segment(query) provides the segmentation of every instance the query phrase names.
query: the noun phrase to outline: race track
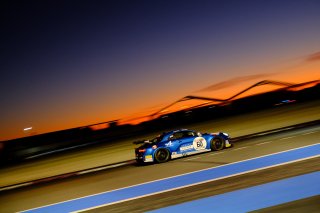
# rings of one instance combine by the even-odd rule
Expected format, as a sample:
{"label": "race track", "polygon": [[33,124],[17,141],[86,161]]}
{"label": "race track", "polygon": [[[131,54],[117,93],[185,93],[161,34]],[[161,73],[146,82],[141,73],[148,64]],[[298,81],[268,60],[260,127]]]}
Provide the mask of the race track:
{"label": "race track", "polygon": [[[217,152],[211,152],[207,153],[175,160],[162,164],[158,164],[143,166],[132,165],[109,170],[51,182],[0,193],[1,212],[12,212],[21,211],[68,200],[86,196],[107,191],[130,186],[186,173],[227,164],[296,148],[319,143],[320,133],[320,126],[283,132],[240,142],[235,147]],[[144,205],[147,201],[143,200],[133,200],[132,203],[121,203],[121,208],[116,204],[108,206],[109,209],[98,208],[90,211],[95,212],[117,211],[119,212],[138,211],[136,212],[151,210],[155,208],[160,208],[194,199],[201,197],[211,196],[213,191],[218,194],[223,193],[225,189],[230,191],[289,177],[309,173],[315,171],[320,171],[319,157],[283,167],[247,174],[242,176],[224,179],[220,183],[216,182],[212,182],[210,187],[206,185],[199,185],[202,189],[197,188],[188,191],[194,192],[204,192],[191,195],[178,192],[179,197],[173,198],[174,194],[166,195],[162,194],[157,194],[162,198],[172,198],[172,199],[159,199],[161,202],[151,205]],[[209,190],[205,193],[203,190],[212,187],[217,190]],[[147,196],[148,201],[157,199]],[[223,189],[216,189],[223,184]],[[149,206],[149,208],[143,209],[144,206]],[[175,203],[171,203],[173,199]],[[314,201],[315,197],[310,202]]]}

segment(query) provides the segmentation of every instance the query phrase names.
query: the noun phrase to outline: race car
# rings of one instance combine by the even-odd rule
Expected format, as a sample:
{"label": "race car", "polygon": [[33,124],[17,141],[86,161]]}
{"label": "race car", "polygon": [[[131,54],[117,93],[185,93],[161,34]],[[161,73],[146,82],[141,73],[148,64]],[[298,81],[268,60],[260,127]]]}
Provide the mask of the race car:
{"label": "race car", "polygon": [[230,142],[230,138],[228,134],[220,132],[216,133],[202,133],[191,130],[185,129],[181,129],[163,133],[151,140],[147,140],[137,141],[133,144],[142,144],[141,146],[135,149],[136,160],[139,164],[149,162],[162,163],[167,161],[171,159],[182,157],[199,153],[210,151],[220,150],[233,146]]}

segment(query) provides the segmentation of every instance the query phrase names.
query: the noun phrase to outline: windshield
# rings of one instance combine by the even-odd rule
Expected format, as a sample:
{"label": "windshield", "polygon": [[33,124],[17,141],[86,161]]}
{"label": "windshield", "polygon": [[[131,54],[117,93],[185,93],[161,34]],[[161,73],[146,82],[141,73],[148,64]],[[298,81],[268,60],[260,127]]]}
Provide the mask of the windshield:
{"label": "windshield", "polygon": [[165,134],[160,134],[162,135],[159,135],[155,138],[151,140],[149,141],[153,143],[158,143],[159,142],[163,139],[164,135]]}

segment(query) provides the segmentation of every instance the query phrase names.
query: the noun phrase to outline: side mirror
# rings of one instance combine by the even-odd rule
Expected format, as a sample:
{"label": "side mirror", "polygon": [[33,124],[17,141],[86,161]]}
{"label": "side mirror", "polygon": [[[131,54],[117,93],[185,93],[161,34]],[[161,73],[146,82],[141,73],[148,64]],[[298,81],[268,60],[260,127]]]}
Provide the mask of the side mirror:
{"label": "side mirror", "polygon": [[199,132],[197,132],[197,136],[200,137],[203,135]]}
{"label": "side mirror", "polygon": [[169,138],[169,140],[174,140],[176,138],[172,135],[170,135]]}

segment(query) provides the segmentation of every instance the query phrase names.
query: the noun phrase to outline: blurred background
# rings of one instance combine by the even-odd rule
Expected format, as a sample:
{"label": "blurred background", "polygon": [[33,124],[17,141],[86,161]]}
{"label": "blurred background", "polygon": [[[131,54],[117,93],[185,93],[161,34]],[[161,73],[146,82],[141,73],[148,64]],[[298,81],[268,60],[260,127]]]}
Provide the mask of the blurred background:
{"label": "blurred background", "polygon": [[[152,138],[162,132],[178,128],[187,128],[202,132],[228,132],[235,141],[245,137],[299,126],[306,129],[277,134],[278,139],[288,138],[291,142],[276,146],[271,143],[264,148],[260,145],[269,143],[260,138],[253,142],[244,141],[243,144],[257,144],[252,146],[255,151],[245,151],[239,154],[226,153],[219,159],[208,158],[206,162],[194,162],[190,164],[181,164],[170,169],[171,164],[144,168],[124,167],[102,175],[78,177],[69,182],[47,184],[42,188],[37,186],[1,194],[3,212],[12,212],[62,201],[101,192],[93,190],[108,190],[127,186],[119,184],[137,184],[142,182],[223,164],[228,159],[232,162],[314,143],[318,143],[317,130],[320,120],[320,1],[316,0],[241,0],[122,0],[94,1],[80,0],[75,1],[47,0],[13,1],[5,0],[0,3],[1,29],[0,50],[1,62],[0,93],[1,97],[0,124],[0,191],[22,186],[31,182],[49,182],[56,177],[68,177],[73,173],[81,171],[86,172],[112,165],[131,165],[135,157],[133,141]],[[293,139],[290,134],[303,135],[303,140]],[[139,176],[145,168],[152,175]],[[19,200],[24,204],[15,205]],[[136,178],[129,178],[134,174]]]}
{"label": "blurred background", "polygon": [[[319,79],[320,54],[319,49],[319,1],[267,1],[177,1],[67,1],[29,1],[2,1],[1,6],[1,18],[3,39],[1,39],[1,93],[2,101],[1,108],[0,141],[7,140],[84,126],[116,120],[120,123],[139,123],[134,119],[154,113],[181,98],[190,95],[221,99],[227,99],[255,83],[265,80],[284,82],[283,86],[311,81]],[[242,95],[275,89],[280,85],[269,84],[246,92]],[[31,126],[32,130],[24,131]]]}
{"label": "blurred background", "polygon": [[[2,38],[1,42],[1,95],[2,99],[0,132],[1,148],[1,159],[16,160],[49,152],[57,148],[76,147],[80,145],[109,142],[152,131],[161,131],[165,129],[181,127],[191,123],[244,113],[317,99],[319,95],[319,81],[320,55],[319,48],[320,28],[319,1],[200,1],[123,1],[28,1],[2,1],[1,6]],[[319,119],[318,113],[314,118]]]}

